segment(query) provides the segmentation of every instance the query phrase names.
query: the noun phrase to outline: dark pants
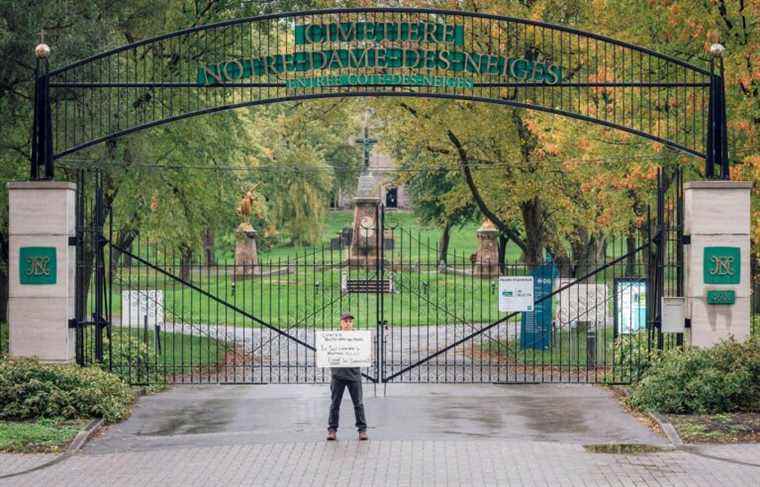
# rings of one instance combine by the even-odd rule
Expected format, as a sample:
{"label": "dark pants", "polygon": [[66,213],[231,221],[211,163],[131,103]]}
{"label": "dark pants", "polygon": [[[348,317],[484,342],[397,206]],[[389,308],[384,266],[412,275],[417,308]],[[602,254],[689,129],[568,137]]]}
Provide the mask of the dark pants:
{"label": "dark pants", "polygon": [[344,391],[347,387],[354,406],[356,422],[356,426],[359,432],[366,431],[367,427],[364,409],[362,385],[361,381],[349,381],[338,379],[332,379],[331,386],[331,394],[332,400],[329,415],[328,425],[328,430],[338,431],[339,422],[339,413]]}

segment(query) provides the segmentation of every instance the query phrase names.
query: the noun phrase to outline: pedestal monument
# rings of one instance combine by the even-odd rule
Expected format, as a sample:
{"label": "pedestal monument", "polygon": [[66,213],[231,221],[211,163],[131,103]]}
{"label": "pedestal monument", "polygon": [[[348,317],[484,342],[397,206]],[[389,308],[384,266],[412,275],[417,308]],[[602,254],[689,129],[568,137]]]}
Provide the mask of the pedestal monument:
{"label": "pedestal monument", "polygon": [[378,237],[378,219],[380,215],[379,209],[380,201],[376,190],[373,186],[371,175],[365,172],[359,179],[357,195],[354,199],[354,212],[352,241],[349,249],[348,264],[354,266],[363,266],[372,267],[376,266],[379,255],[379,245],[382,245],[382,237]]}

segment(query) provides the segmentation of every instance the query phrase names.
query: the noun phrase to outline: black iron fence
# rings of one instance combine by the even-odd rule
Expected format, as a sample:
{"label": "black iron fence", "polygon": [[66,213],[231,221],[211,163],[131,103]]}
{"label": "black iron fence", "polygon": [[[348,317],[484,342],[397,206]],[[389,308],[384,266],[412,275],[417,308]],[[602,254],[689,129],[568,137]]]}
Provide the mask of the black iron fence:
{"label": "black iron fence", "polygon": [[[371,222],[320,247],[290,251],[278,258],[212,259],[198,253],[187,253],[136,232],[125,246],[112,233],[111,214],[96,177],[79,177],[78,248],[76,318],[78,362],[85,364],[100,361],[135,384],[167,383],[317,383],[330,381],[329,370],[316,368],[315,347],[317,333],[338,328],[340,312],[352,312],[358,329],[370,330],[373,338],[373,365],[362,372],[369,382],[631,382],[645,367],[652,350],[682,346],[683,334],[661,334],[659,300],[664,296],[682,295],[681,176],[659,180],[662,197],[655,212],[629,234],[588,241],[583,258],[559,252],[539,262],[525,262],[520,251],[509,247],[500,261],[496,233],[487,230],[471,237],[481,246],[475,254],[458,251],[441,252],[436,240],[387,223],[383,209],[379,205]],[[528,312],[500,311],[500,277],[533,276],[533,301]]]}

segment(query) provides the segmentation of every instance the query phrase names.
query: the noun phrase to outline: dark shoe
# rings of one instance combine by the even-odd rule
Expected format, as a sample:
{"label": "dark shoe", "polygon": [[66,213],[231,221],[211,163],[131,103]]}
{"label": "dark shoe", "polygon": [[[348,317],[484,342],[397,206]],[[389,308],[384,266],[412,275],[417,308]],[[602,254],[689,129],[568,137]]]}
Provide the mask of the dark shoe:
{"label": "dark shoe", "polygon": [[363,431],[362,430],[359,434],[358,438],[360,441],[364,441],[368,440],[368,436],[367,432]]}
{"label": "dark shoe", "polygon": [[337,439],[336,436],[336,431],[329,430],[328,432],[326,440],[329,441],[334,441]]}

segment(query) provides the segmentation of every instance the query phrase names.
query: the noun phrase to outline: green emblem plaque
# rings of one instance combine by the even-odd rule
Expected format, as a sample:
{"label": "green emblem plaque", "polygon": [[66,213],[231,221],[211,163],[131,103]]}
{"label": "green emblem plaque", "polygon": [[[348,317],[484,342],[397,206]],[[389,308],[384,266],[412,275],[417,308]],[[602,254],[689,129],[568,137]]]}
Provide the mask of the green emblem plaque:
{"label": "green emblem plaque", "polygon": [[707,292],[707,304],[714,305],[731,305],[735,304],[736,300],[736,296],[735,291],[731,290],[711,290]]}
{"label": "green emblem plaque", "polygon": [[52,247],[22,247],[20,250],[19,268],[20,274],[20,284],[25,285],[45,285],[56,284],[57,280],[57,261],[56,248]]}
{"label": "green emblem plaque", "polygon": [[740,284],[740,279],[741,263],[740,248],[736,247],[704,247],[704,284]]}

